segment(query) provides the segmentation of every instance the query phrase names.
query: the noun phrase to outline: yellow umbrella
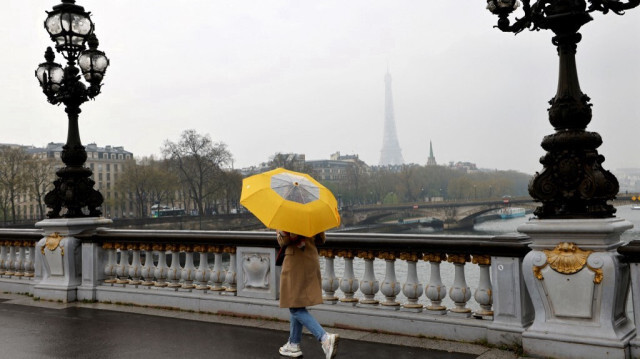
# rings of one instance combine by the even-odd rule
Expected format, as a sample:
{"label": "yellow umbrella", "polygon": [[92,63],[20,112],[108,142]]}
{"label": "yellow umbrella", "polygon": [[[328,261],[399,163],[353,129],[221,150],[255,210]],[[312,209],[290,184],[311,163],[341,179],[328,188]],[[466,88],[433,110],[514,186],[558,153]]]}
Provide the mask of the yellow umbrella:
{"label": "yellow umbrella", "polygon": [[340,225],[340,217],[335,197],[329,190],[307,174],[287,170],[282,167],[277,169],[249,177],[244,179],[240,203],[257,217],[267,228],[278,229],[309,237],[326,230]]}

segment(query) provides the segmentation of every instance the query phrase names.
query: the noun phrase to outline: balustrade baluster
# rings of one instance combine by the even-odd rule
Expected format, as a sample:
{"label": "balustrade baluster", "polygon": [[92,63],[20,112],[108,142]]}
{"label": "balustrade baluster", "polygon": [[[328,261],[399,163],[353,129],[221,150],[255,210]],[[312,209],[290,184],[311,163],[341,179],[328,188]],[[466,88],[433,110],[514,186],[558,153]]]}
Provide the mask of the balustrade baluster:
{"label": "balustrade baluster", "polygon": [[28,253],[26,254],[24,266],[25,273],[24,277],[30,278],[34,277],[35,273],[35,242],[24,242],[24,246],[28,248]]}
{"label": "balustrade baluster", "polygon": [[117,279],[116,280],[117,262],[116,264],[117,257],[117,253],[114,244],[105,242],[102,246],[103,250],[107,251],[107,260],[104,269],[104,273],[106,276],[108,278],[103,281],[109,284],[116,283]]}
{"label": "balustrade baluster", "polygon": [[236,253],[237,247],[228,246],[223,248],[223,253],[229,253],[230,257],[230,262],[229,267],[226,273],[225,282],[227,283],[226,290],[230,295],[235,295],[237,292],[237,288],[236,257]]}
{"label": "balustrade baluster", "polygon": [[151,249],[151,244],[147,243],[143,243],[145,244],[140,244],[140,250],[144,250],[144,264],[141,269],[141,275],[143,279],[141,285],[149,287],[154,285],[154,281],[155,267],[153,261],[153,252]]}
{"label": "balustrade baluster", "polygon": [[25,258],[25,249],[23,245],[24,242],[20,241],[14,241],[14,245],[16,252],[16,257],[13,265],[14,271],[14,277],[20,277],[24,276],[24,268],[23,266]]}
{"label": "balustrade baluster", "polygon": [[171,251],[172,258],[170,267],[169,267],[167,275],[167,279],[171,282],[168,285],[169,288],[177,288],[181,287],[180,281],[182,273],[182,270],[180,266],[179,255],[180,253],[176,244],[170,244],[166,246],[167,251]]}
{"label": "balustrade baluster", "polygon": [[467,317],[471,316],[471,309],[465,306],[471,297],[471,291],[466,282],[464,269],[466,262],[470,262],[470,255],[462,254],[449,254],[447,260],[447,261],[454,264],[455,270],[455,275],[454,282],[449,291],[449,296],[453,301],[456,307],[450,309],[450,314]]}
{"label": "balustrade baluster", "polygon": [[336,290],[340,287],[339,280],[335,275],[334,261],[335,255],[332,249],[327,249],[323,248],[319,250],[319,256],[323,256],[325,261],[324,266],[324,274],[322,277],[322,288],[324,292],[323,298],[324,304],[336,304],[339,298],[335,296]]}
{"label": "balustrade baluster", "polygon": [[123,243],[116,243],[116,249],[120,251],[120,260],[116,268],[116,273],[117,277],[116,284],[125,284],[129,283],[128,279],[129,271],[129,254],[128,250]]}
{"label": "balustrade baluster", "polygon": [[380,288],[379,281],[375,279],[374,267],[374,263],[377,253],[372,251],[359,251],[356,256],[364,260],[365,269],[363,277],[360,281],[360,292],[364,295],[364,299],[360,300],[360,304],[371,306],[377,306],[380,302],[374,298]]}
{"label": "balustrade baluster", "polygon": [[167,287],[167,282],[166,282],[169,269],[166,263],[166,250],[167,250],[163,244],[153,244],[152,250],[158,254],[158,262],[155,267],[154,274],[156,281],[154,285],[156,287]]}
{"label": "balustrade baluster", "polygon": [[186,245],[182,244],[184,245],[180,245],[180,252],[185,252],[185,264],[182,270],[181,276],[183,283],[181,288],[186,289],[190,290],[196,287],[193,283],[195,277],[195,273],[196,269],[194,265],[193,258],[193,249],[191,245]]}
{"label": "balustrade baluster", "polygon": [[399,294],[401,290],[401,284],[397,281],[395,272],[396,254],[393,252],[380,252],[377,257],[385,260],[385,277],[381,285],[381,293],[385,296],[385,300],[381,304],[383,308],[397,310],[399,309],[400,305],[396,300],[397,294]]}
{"label": "balustrade baluster", "polygon": [[419,258],[417,253],[408,253],[400,253],[399,258],[407,262],[407,277],[405,282],[402,286],[402,292],[407,299],[407,303],[402,305],[403,310],[415,312],[422,312],[423,305],[418,303],[419,298],[423,293],[423,288],[421,283],[419,283],[417,272],[417,262]]}
{"label": "balustrade baluster", "polygon": [[127,249],[132,251],[132,262],[129,268],[129,275],[131,278],[128,283],[136,286],[142,283],[140,280],[141,276],[142,266],[140,258],[140,251],[139,244],[128,244]]}
{"label": "balustrade baluster", "polygon": [[425,254],[422,259],[430,263],[430,278],[425,290],[426,297],[430,300],[430,305],[426,306],[428,314],[432,314],[441,315],[446,314],[446,307],[441,304],[443,299],[447,296],[446,286],[442,282],[441,277],[440,266],[442,261],[447,260],[446,254]]}
{"label": "balustrade baluster", "polygon": [[479,316],[490,320],[493,316],[492,303],[493,305],[492,289],[490,277],[490,273],[491,257],[487,255],[473,255],[472,259],[472,263],[477,264],[479,267],[480,273],[478,286],[474,294],[474,298],[481,308],[480,310],[474,313],[475,316]]}
{"label": "balustrade baluster", "polygon": [[218,246],[209,246],[210,250],[214,253],[214,265],[213,269],[211,273],[211,280],[212,284],[209,288],[213,291],[225,291],[223,284],[225,280],[226,274],[222,265],[222,247]]}
{"label": "balustrade baluster", "polygon": [[7,258],[8,253],[8,249],[4,242],[5,241],[0,241],[0,275],[4,275],[5,274],[5,270],[4,265]]}
{"label": "balustrade baluster", "polygon": [[6,257],[4,265],[5,272],[5,276],[13,276],[14,274],[13,266],[16,256],[16,252],[12,242],[10,241],[4,241],[5,245],[8,249],[7,257]]}
{"label": "balustrade baluster", "polygon": [[337,253],[337,256],[344,258],[344,274],[340,281],[340,288],[344,295],[344,297],[340,299],[340,303],[347,304],[355,306],[358,302],[358,299],[354,297],[355,294],[359,287],[359,282],[355,277],[353,267],[353,263],[354,253],[350,250],[342,250]]}
{"label": "balustrade baluster", "polygon": [[199,253],[200,261],[194,277],[196,284],[195,288],[198,290],[205,290],[209,288],[207,284],[211,275],[208,262],[208,253],[206,245],[195,245],[193,251]]}

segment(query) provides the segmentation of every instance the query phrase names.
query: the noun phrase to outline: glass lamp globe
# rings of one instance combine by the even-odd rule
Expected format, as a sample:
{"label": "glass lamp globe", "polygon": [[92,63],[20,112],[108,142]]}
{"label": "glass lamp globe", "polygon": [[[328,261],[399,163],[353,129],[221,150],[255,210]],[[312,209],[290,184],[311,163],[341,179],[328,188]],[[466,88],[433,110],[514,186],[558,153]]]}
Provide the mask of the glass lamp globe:
{"label": "glass lamp globe", "polygon": [[53,94],[59,90],[64,76],[64,71],[61,65],[54,62],[54,55],[50,46],[45,53],[45,58],[47,61],[39,65],[35,72],[36,77],[40,83],[40,85],[47,94]]}
{"label": "glass lamp globe", "polygon": [[67,59],[75,57],[80,51],[84,50],[84,45],[89,35],[93,30],[93,25],[88,12],[85,12],[83,7],[75,5],[75,0],[63,0],[63,3],[55,6],[51,12],[47,12],[48,15],[44,23],[45,27],[51,38],[56,44],[56,49],[64,55]]}
{"label": "glass lamp globe", "polygon": [[78,63],[86,80],[91,83],[101,82],[104,76],[106,69],[109,65],[109,60],[101,50],[97,50],[99,43],[96,36],[92,33],[88,38],[89,49],[82,52],[78,59]]}

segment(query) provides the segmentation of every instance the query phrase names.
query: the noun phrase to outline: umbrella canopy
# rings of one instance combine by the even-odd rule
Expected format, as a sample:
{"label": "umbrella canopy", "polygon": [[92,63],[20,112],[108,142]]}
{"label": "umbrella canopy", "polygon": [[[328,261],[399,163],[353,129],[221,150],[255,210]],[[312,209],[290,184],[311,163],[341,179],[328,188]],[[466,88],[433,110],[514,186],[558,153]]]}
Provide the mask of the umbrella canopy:
{"label": "umbrella canopy", "polygon": [[267,228],[278,229],[309,237],[326,230],[340,225],[340,218],[336,199],[329,190],[307,174],[287,170],[283,168],[278,168],[274,170],[252,176],[244,179],[240,203],[257,217]]}

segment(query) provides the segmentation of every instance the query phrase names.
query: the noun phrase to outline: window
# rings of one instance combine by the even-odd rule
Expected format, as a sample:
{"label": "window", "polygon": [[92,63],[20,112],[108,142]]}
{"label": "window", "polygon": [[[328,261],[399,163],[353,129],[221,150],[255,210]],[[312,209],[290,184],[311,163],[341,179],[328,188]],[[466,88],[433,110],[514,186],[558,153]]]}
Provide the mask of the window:
{"label": "window", "polygon": [[121,154],[119,154],[118,157],[119,160],[122,160],[123,159],[123,155]]}
{"label": "window", "polygon": [[110,164],[106,164],[106,171],[109,172],[110,170]]}
{"label": "window", "polygon": [[110,173],[106,173],[106,177],[107,181],[110,181],[111,179]]}
{"label": "window", "polygon": [[102,181],[103,179],[103,174],[101,173],[99,173],[99,178],[98,176],[99,181]]}
{"label": "window", "polygon": [[90,163],[90,168],[93,172],[94,168],[94,163]]}
{"label": "window", "polygon": [[98,171],[102,171],[102,164],[98,164]]}

